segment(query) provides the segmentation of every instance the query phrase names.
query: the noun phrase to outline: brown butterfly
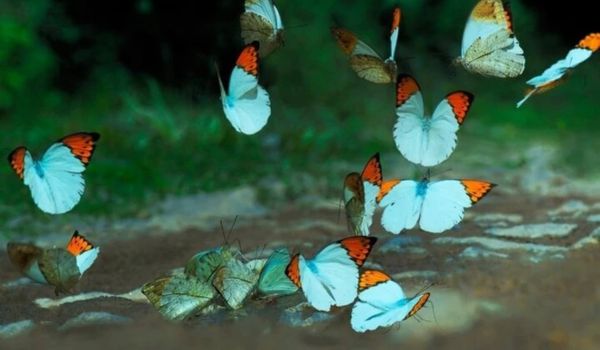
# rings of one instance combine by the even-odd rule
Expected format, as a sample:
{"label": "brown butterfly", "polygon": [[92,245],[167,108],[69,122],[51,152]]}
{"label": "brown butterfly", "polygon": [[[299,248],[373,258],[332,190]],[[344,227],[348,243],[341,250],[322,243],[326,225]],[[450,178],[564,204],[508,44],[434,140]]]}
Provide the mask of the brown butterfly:
{"label": "brown butterfly", "polygon": [[260,42],[260,48],[259,53],[260,57],[265,57],[274,50],[282,46],[284,42],[283,33],[283,24],[279,13],[276,7],[271,0],[245,0],[245,12],[240,16],[241,34],[245,44],[249,44],[255,41]]}

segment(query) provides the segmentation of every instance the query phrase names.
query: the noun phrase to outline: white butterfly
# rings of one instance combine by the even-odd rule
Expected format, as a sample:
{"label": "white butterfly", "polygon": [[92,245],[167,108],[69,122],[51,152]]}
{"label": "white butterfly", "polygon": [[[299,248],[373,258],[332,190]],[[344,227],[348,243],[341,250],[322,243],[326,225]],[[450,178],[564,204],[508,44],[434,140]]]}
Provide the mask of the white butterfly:
{"label": "white butterfly", "polygon": [[382,188],[378,200],[380,206],[384,208],[381,220],[382,226],[389,232],[397,234],[406,229],[413,229],[419,221],[419,226],[422,230],[433,233],[440,233],[453,227],[462,220],[465,208],[470,207],[481,199],[493,188],[494,184],[478,180],[453,180],[431,181],[424,179],[420,181],[406,180],[387,181]]}
{"label": "white butterfly", "polygon": [[397,79],[397,94],[396,111],[397,119],[393,133],[394,140],[398,149],[406,159],[413,163],[429,167],[439,164],[448,158],[456,146],[456,133],[465,118],[475,98],[471,93],[464,91],[455,91],[448,94],[438,105],[431,117],[424,115],[423,100],[419,85],[413,77],[402,73]]}
{"label": "white butterfly", "polygon": [[395,54],[398,37],[401,12],[399,8],[395,8],[393,12],[390,39],[390,57],[384,60],[370,47],[359,39],[351,32],[343,28],[333,27],[331,31],[341,49],[350,57],[350,64],[353,70],[362,78],[375,83],[389,83],[393,82],[396,76],[397,68],[395,60]]}
{"label": "white butterfly", "polygon": [[352,236],[330,244],[324,248],[312,259],[305,259],[301,254],[294,255],[286,269],[286,274],[297,286],[301,288],[309,304],[319,311],[329,311],[332,306],[343,306],[352,303],[357,295],[359,273],[358,269],[364,263],[377,239],[374,237]]}
{"label": "white butterfly", "polygon": [[570,50],[565,58],[558,61],[548,68],[542,74],[527,81],[527,84],[533,87],[522,100],[517,103],[517,108],[521,106],[526,100],[534,94],[546,91],[558,85],[567,77],[566,74],[573,68],[589,58],[600,46],[600,33],[593,33],[588,35],[578,43],[576,47]]}
{"label": "white butterfly", "polygon": [[381,271],[373,270],[366,270],[361,275],[359,285],[360,292],[357,300],[353,307],[351,315],[351,325],[354,330],[358,332],[372,331],[380,327],[387,327],[404,320],[412,316],[422,308],[429,299],[430,293],[419,294],[413,297],[406,297],[400,285],[393,281],[388,275]]}
{"label": "white butterfly", "polygon": [[100,136],[98,133],[88,133],[82,132],[66,136],[52,145],[44,154],[40,160],[34,160],[28,150],[24,147],[19,147],[11,152],[8,159],[13,169],[17,174],[30,189],[32,197],[37,206],[43,211],[50,214],[60,214],[70,211],[80,200],[85,188],[85,181],[82,175],[90,161],[95,149],[96,143]]}
{"label": "white butterfly", "polygon": [[461,56],[456,60],[468,70],[486,76],[491,76],[503,78],[519,76],[524,71],[525,63],[524,53],[514,33],[511,13],[508,4],[501,0],[480,0],[473,9],[466,24],[462,41]]}
{"label": "white butterfly", "polygon": [[372,223],[372,217],[377,206],[376,199],[382,183],[382,174],[379,153],[375,153],[368,161],[361,174],[353,172],[346,176],[344,182],[344,201],[347,220],[352,232],[358,235],[369,236],[369,229]]}
{"label": "white butterfly", "polygon": [[277,8],[271,0],[245,0],[245,12],[240,16],[241,34],[245,44],[249,44],[257,40],[260,44],[260,57],[266,57],[270,52],[283,45],[283,24]]}
{"label": "white butterfly", "polygon": [[231,74],[227,93],[225,90],[220,75],[218,75],[223,109],[226,116],[236,131],[249,135],[255,134],[265,126],[271,114],[270,100],[267,91],[258,84],[258,65],[259,61],[258,52],[259,46],[258,42],[254,42],[245,46],[238,58],[236,65],[233,69]]}

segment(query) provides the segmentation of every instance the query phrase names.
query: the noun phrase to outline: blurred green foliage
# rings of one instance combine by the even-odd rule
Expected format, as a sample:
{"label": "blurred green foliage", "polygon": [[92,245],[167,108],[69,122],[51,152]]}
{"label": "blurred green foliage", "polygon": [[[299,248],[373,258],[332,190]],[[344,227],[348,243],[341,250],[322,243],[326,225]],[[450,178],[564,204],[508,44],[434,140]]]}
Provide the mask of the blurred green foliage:
{"label": "blurred green foliage", "polygon": [[[397,53],[400,69],[415,76],[423,89],[425,103],[429,111],[450,90],[463,89],[474,92],[476,101],[459,136],[460,142],[456,152],[476,152],[478,140],[497,142],[498,154],[481,157],[502,157],[503,145],[539,139],[564,141],[564,163],[579,174],[596,170],[592,145],[597,145],[599,74],[597,56],[580,66],[566,84],[546,94],[534,97],[518,110],[514,106],[525,90],[524,82],[567,53],[569,48],[550,33],[540,37],[535,14],[518,1],[512,1],[516,32],[526,52],[527,66],[524,76],[510,81],[476,76],[449,64],[460,51],[461,33],[473,4],[461,1],[334,1],[330,0],[282,1],[277,3],[285,25],[286,46],[263,60],[260,79],[271,95],[272,115],[267,127],[257,135],[250,137],[235,133],[223,115],[218,97],[218,88],[212,64],[204,68],[207,74],[192,77],[188,83],[168,88],[153,76],[126,69],[118,57],[119,36],[98,32],[99,44],[74,50],[74,64],[85,62],[92,68],[71,92],[62,89],[58,57],[46,41],[58,38],[63,43],[76,43],[89,28],[71,21],[57,0],[6,0],[0,3],[0,126],[4,132],[0,148],[6,155],[17,145],[26,144],[38,157],[53,141],[66,134],[81,130],[101,132],[102,136],[94,160],[85,175],[88,185],[83,200],[73,212],[125,216],[137,213],[141,206],[167,195],[226,188],[245,183],[262,184],[280,181],[290,186],[290,197],[315,192],[338,193],[344,173],[358,169],[346,168],[349,163],[359,167],[375,151],[393,152],[394,87],[366,83],[354,74],[328,31],[333,23],[350,29],[384,57],[389,53],[389,19],[393,6],[400,4],[403,14]],[[7,165],[0,172],[2,182],[0,214],[30,213],[38,219],[44,217],[33,205],[26,187],[21,185]],[[228,14],[221,26],[208,31],[217,43],[237,43],[232,52],[241,48],[238,17],[244,6],[239,0],[239,11]],[[217,59],[222,72],[228,73],[236,57],[223,57],[221,52],[204,52],[198,47],[202,63]],[[155,11],[154,0],[135,1],[139,13],[150,16]],[[307,173],[319,181],[305,181]],[[225,37],[234,31],[236,38]]]}

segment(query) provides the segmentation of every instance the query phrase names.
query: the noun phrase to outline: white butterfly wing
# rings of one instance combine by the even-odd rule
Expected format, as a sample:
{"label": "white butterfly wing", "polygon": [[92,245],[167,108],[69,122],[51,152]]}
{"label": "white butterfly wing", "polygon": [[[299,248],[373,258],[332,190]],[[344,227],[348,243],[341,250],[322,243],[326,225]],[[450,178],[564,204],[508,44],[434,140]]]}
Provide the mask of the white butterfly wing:
{"label": "white butterfly wing", "polygon": [[470,198],[465,189],[464,185],[458,180],[443,180],[429,183],[424,197],[419,225],[421,229],[428,232],[435,233],[440,233],[453,227],[462,220],[465,208],[471,207],[472,203]]}
{"label": "white butterfly wing", "polygon": [[[426,136],[424,130],[424,124],[427,122],[424,117],[424,109],[422,96],[420,91],[411,89],[406,92],[411,95],[406,99],[402,99],[398,97],[396,110],[397,120],[394,126],[393,135],[395,143],[398,149],[405,158],[411,162],[417,164],[421,163],[424,142],[426,142]],[[398,96],[400,96],[400,90],[404,88],[403,86],[409,86],[402,84],[414,83],[417,90],[418,86],[412,77],[406,76],[400,76],[397,81],[398,87]]]}
{"label": "white butterfly wing", "polygon": [[277,9],[271,0],[246,0],[245,5],[245,11],[254,13],[262,17],[266,20],[273,26],[274,32],[280,29],[283,29],[283,25],[279,13]]}
{"label": "white butterfly wing", "polygon": [[81,275],[90,268],[96,259],[98,255],[100,250],[99,247],[95,247],[80,254],[76,256],[76,262]]}
{"label": "white butterfly wing", "polygon": [[381,220],[382,226],[389,232],[396,234],[400,233],[403,229],[412,229],[416,224],[420,214],[423,201],[423,196],[417,194],[417,187],[420,183],[410,180],[403,180],[394,186],[381,200],[379,205],[384,208]]}
{"label": "white butterfly wing", "polygon": [[443,99],[437,106],[431,118],[429,131],[427,135],[427,141],[423,146],[423,155],[421,160],[421,164],[428,167],[437,165],[447,159],[452,153],[456,147],[457,139],[456,133],[460,127],[453,110],[447,99]]}
{"label": "white butterfly wing", "polygon": [[32,160],[31,156],[27,153],[25,157],[24,183],[30,187],[31,193],[35,203],[42,211],[52,214],[60,214],[70,211],[79,201],[84,191],[85,182],[81,174],[85,169],[84,164],[76,157],[72,154],[70,149],[61,143],[55,143],[46,152],[40,161],[36,162]]}
{"label": "white butterfly wing", "polygon": [[472,44],[479,38],[484,39],[504,28],[496,23],[487,21],[476,20],[470,17],[467,22],[464,29],[461,48],[461,56],[464,58],[467,51]]}
{"label": "white butterfly wing", "polygon": [[353,329],[358,332],[364,332],[368,330],[374,330],[380,327],[385,327],[402,320],[410,310],[405,311],[405,306],[397,307],[398,301],[405,298],[404,294],[401,287],[396,282],[389,280],[389,281],[375,285],[364,290],[359,293],[357,302],[353,306],[351,317],[351,324]]}
{"label": "white butterfly wing", "polygon": [[300,255],[299,262],[300,275],[302,288],[309,303],[316,309],[322,311],[329,311],[332,306],[343,306],[352,303],[357,296],[358,278],[359,273],[357,265],[350,257],[340,243],[334,243],[324,248],[313,260],[306,260]]}
{"label": "white butterfly wing", "polygon": [[361,222],[361,234],[369,236],[370,231],[370,227],[372,223],[372,219],[375,211],[377,207],[376,198],[380,191],[380,187],[373,184],[367,181],[363,181],[364,193],[364,211],[363,218]]}
{"label": "white butterfly wing", "polygon": [[230,122],[236,131],[249,135],[255,134],[263,128],[267,123],[271,113],[270,101],[268,93],[261,86],[257,86],[254,90],[249,92],[245,97],[234,101],[232,106],[224,106],[224,110],[227,118]]}
{"label": "white butterfly wing", "polygon": [[539,87],[559,79],[569,70],[587,59],[593,54],[591,50],[579,48],[575,48],[570,50],[566,57],[558,61],[548,68],[540,75],[533,78],[527,81],[527,84],[535,87]]}

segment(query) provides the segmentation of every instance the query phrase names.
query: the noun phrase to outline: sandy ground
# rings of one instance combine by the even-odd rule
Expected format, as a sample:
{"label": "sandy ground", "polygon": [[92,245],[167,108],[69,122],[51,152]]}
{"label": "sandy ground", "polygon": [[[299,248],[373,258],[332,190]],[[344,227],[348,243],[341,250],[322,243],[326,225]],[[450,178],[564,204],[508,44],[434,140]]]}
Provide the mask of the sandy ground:
{"label": "sandy ground", "polygon": [[[138,348],[151,349],[205,347],[252,348],[384,348],[388,346],[401,346],[410,349],[598,349],[600,342],[600,244],[591,244],[581,249],[570,249],[561,257],[534,257],[532,252],[516,250],[502,251],[509,257],[469,259],[459,257],[466,245],[433,244],[433,239],[440,237],[415,230],[403,234],[419,242],[412,251],[379,251],[393,236],[376,227],[372,231],[380,238],[369,260],[392,274],[406,273],[400,282],[409,295],[432,283],[432,303],[419,313],[422,317],[410,319],[395,327],[366,334],[353,333],[349,324],[349,307],[335,311],[333,320],[302,329],[280,323],[282,309],[302,301],[302,294],[269,302],[251,301],[247,309],[208,320],[196,318],[179,324],[166,321],[147,303],[110,298],[66,304],[53,309],[41,309],[33,301],[38,298],[55,298],[52,287],[32,284],[0,289],[0,325],[30,318],[37,326],[23,335],[0,340],[0,349],[75,349]],[[159,232],[128,240],[114,240],[102,245],[100,257],[80,282],[75,293],[94,291],[117,293],[127,292],[182,265],[197,251],[220,245],[223,239],[219,229],[211,230],[189,230],[164,235]],[[243,223],[234,230],[233,239],[239,240],[245,252],[286,243],[291,250],[310,255],[328,242],[346,236],[345,222],[337,222],[337,211],[293,207]],[[523,223],[555,221],[578,224],[567,237],[535,239],[535,243],[563,247],[568,247],[591,232],[599,225],[586,219],[588,215],[565,214],[562,218],[549,219],[548,212],[567,201],[561,198],[534,198],[493,194],[470,211],[470,216],[457,228],[442,237],[485,236],[485,227],[472,219],[487,212],[523,215]],[[85,311],[103,311],[131,318],[133,322],[123,325],[93,325],[58,332],[57,326]],[[17,279],[21,276],[10,264],[5,252],[0,252],[0,284]],[[531,243],[532,239],[521,238],[510,242]],[[583,199],[591,209],[595,201]],[[432,271],[419,275],[419,271]]]}

